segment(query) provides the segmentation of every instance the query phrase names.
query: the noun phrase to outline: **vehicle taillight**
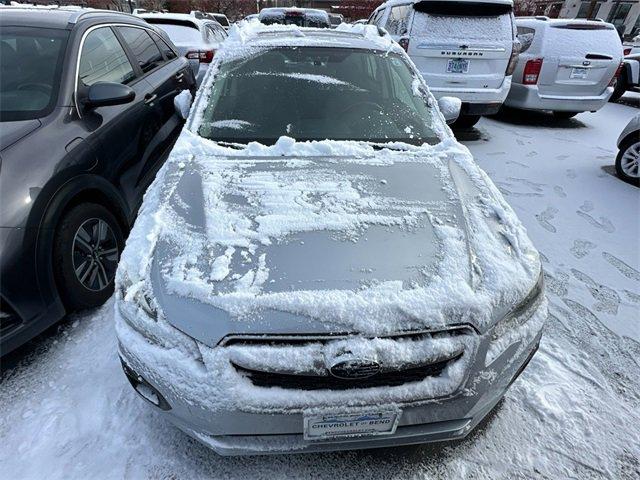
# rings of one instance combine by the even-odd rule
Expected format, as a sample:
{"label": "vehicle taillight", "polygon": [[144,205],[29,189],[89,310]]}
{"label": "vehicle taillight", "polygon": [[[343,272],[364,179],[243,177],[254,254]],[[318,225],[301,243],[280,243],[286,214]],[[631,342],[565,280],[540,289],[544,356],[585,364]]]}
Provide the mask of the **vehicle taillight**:
{"label": "vehicle taillight", "polygon": [[626,56],[630,54],[632,50],[632,48],[630,47],[628,48],[624,48],[623,53],[624,56]]}
{"label": "vehicle taillight", "polygon": [[401,47],[406,51],[404,52],[408,52],[409,44],[409,38],[403,37],[404,38],[400,38],[398,42]]}
{"label": "vehicle taillight", "polygon": [[199,60],[200,63],[211,63],[215,54],[215,50],[194,50],[190,51],[186,54],[186,58]]}
{"label": "vehicle taillight", "polygon": [[537,84],[539,76],[543,63],[543,59],[539,58],[527,61],[525,65],[523,75],[523,79],[522,83],[525,85],[533,85]]}
{"label": "vehicle taillight", "polygon": [[616,84],[617,80],[621,74],[624,66],[624,62],[621,62],[616,70],[616,71],[609,84],[610,87],[614,87]]}
{"label": "vehicle taillight", "polygon": [[507,76],[512,75],[516,67],[519,56],[520,50],[521,45],[519,41],[514,41],[513,44],[512,51],[507,68],[505,74]]}

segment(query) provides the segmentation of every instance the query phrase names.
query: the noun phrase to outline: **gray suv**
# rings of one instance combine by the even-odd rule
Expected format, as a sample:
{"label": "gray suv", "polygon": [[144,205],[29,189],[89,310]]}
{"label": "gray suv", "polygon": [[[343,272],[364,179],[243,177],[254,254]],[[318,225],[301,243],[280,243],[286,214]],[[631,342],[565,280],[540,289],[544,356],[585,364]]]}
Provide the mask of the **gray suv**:
{"label": "gray suv", "polygon": [[337,30],[262,26],[244,21],[216,56],[215,68],[205,78],[185,127],[169,159],[148,192],[118,267],[116,294],[116,327],[123,370],[137,392],[178,427],[223,455],[320,451],[390,446],[463,438],[492,410],[535,353],[547,314],[539,256],[510,207],[464,147],[457,143],[445,120],[455,120],[461,102],[436,102],[402,48],[373,26],[342,27]]}

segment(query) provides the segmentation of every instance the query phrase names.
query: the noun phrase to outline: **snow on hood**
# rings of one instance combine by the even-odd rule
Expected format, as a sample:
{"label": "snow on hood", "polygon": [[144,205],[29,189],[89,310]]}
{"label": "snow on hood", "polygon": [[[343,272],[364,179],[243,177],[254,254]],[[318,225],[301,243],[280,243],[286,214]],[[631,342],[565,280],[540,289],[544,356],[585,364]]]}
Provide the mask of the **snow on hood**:
{"label": "snow on hood", "polygon": [[[496,318],[524,298],[537,280],[540,269],[539,258],[520,222],[487,177],[476,165],[467,149],[450,138],[434,146],[376,149],[364,142],[299,142],[283,137],[272,147],[253,143],[241,150],[223,147],[184,130],[171,155],[147,193],[137,221],[131,233],[118,270],[118,284],[126,287],[128,297],[142,289],[156,299],[169,322],[212,347],[226,334],[256,329],[277,329],[279,318],[289,328],[304,329],[305,322],[325,325],[325,330],[336,332],[359,332],[374,336],[411,329],[434,328],[457,323],[470,323],[482,330],[488,328]],[[357,275],[341,278],[345,271],[313,279],[305,276],[305,256],[331,252],[327,264],[355,242],[367,249],[367,237],[376,231],[389,230],[388,251],[362,260]],[[394,177],[394,169],[411,167],[415,178],[424,178],[425,192],[403,191],[403,178]],[[308,247],[300,239],[315,232],[324,235],[319,248]],[[283,266],[278,249],[298,255],[299,263]],[[385,257],[398,260],[406,272],[385,269]],[[405,257],[421,247],[425,245],[422,257]],[[420,239],[420,243],[402,244],[403,238]],[[287,283],[291,278],[300,279],[300,285]],[[376,278],[378,270],[386,272],[384,278]],[[196,183],[189,183],[196,172]]]}

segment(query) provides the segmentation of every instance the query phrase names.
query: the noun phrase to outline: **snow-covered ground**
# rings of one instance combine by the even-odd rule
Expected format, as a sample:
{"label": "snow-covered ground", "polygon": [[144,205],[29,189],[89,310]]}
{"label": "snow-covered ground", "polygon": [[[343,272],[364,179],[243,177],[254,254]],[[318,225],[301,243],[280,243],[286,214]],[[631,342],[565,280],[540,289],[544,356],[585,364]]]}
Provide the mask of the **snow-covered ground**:
{"label": "snow-covered ground", "polygon": [[0,397],[0,478],[86,479],[91,478],[277,478],[289,477],[388,478],[617,478],[640,478],[640,214],[640,190],[618,180],[613,174],[615,140],[627,121],[638,111],[632,94],[624,105],[610,104],[596,114],[581,114],[573,120],[558,122],[545,115],[483,119],[475,130],[460,136],[520,216],[544,258],[551,315],[540,350],[489,421],[464,441],[455,444],[327,454],[236,458],[222,458],[170,426],[138,398],[122,374],[116,352],[111,301],[98,311],[75,316],[31,346],[4,360]]}

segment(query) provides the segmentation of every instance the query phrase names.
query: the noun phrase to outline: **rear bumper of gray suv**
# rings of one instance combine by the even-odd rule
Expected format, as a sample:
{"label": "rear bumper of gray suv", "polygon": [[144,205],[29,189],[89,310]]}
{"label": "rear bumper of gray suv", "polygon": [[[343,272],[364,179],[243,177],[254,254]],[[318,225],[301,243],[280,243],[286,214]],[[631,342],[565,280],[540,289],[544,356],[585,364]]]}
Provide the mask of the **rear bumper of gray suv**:
{"label": "rear bumper of gray suv", "polygon": [[571,95],[571,91],[563,95],[548,95],[540,92],[537,85],[525,85],[514,83],[505,102],[506,106],[528,110],[544,110],[574,112],[594,112],[600,109],[606,104],[613,93],[613,87],[607,87],[604,91],[597,95]]}

